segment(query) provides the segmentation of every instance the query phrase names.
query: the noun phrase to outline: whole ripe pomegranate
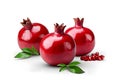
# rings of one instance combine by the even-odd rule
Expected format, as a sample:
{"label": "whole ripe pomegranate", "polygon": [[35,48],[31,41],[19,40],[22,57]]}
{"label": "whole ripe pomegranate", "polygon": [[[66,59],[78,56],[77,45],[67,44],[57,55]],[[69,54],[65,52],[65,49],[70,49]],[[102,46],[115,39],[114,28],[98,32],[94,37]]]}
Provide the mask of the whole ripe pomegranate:
{"label": "whole ripe pomegranate", "polygon": [[47,34],[41,41],[40,46],[40,54],[44,61],[49,64],[55,66],[62,63],[67,64],[68,64],[74,59],[75,55],[75,43],[72,37],[67,34],[64,33],[64,28],[66,27],[62,24],[60,25],[56,23],[55,26],[55,32]]}
{"label": "whole ripe pomegranate", "polygon": [[19,31],[18,36],[18,42],[19,46],[22,50],[24,48],[28,48],[35,47],[38,51],[39,49],[39,44],[41,40],[45,35],[49,33],[46,27],[43,25],[39,23],[31,23],[30,19],[28,17],[27,20],[23,19],[23,22],[20,23],[23,25],[23,28]]}
{"label": "whole ripe pomegranate", "polygon": [[69,34],[71,36],[73,36],[71,37],[75,40],[76,46],[76,56],[80,56],[85,55],[92,51],[95,45],[95,37],[93,32],[89,29],[83,26],[83,24],[84,18],[81,19],[81,20],[78,18],[74,18],[75,26],[68,28],[65,33]]}

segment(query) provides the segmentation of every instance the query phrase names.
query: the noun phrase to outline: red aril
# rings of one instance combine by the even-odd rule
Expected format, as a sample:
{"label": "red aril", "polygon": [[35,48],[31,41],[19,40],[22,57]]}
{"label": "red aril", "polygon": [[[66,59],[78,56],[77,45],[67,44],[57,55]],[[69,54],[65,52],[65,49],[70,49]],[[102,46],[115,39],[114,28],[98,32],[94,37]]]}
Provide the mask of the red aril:
{"label": "red aril", "polygon": [[103,54],[102,56],[101,54],[98,59],[99,60],[103,60],[104,58]]}
{"label": "red aril", "polygon": [[93,61],[98,60],[99,61],[104,60],[104,55],[100,55],[99,52],[95,52],[97,53],[93,53],[90,55],[85,55],[80,57],[81,60],[88,61]]}

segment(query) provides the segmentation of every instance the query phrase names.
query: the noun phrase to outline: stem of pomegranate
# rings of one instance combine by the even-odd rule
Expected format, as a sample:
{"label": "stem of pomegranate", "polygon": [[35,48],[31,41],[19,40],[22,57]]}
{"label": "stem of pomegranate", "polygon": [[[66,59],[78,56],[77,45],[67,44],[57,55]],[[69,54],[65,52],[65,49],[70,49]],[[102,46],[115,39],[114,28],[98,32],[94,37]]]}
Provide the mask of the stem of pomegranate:
{"label": "stem of pomegranate", "polygon": [[78,27],[83,27],[84,18],[81,19],[81,20],[78,18],[74,18],[75,26]]}
{"label": "stem of pomegranate", "polygon": [[23,22],[20,23],[25,27],[23,28],[30,30],[33,26],[29,18],[27,18],[27,20],[23,19]]}
{"label": "stem of pomegranate", "polygon": [[54,23],[55,28],[55,32],[62,34],[64,33],[64,28],[67,26],[64,26],[63,22],[60,26],[57,22],[55,25]]}

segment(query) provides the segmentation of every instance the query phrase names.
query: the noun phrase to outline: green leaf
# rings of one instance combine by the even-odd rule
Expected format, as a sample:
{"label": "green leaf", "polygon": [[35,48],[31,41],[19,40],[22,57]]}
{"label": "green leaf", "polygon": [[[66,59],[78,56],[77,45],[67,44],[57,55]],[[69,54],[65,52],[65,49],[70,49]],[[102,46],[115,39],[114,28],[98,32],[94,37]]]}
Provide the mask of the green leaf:
{"label": "green leaf", "polygon": [[39,53],[37,49],[32,46],[31,50],[33,55],[39,55]]}
{"label": "green leaf", "polygon": [[75,66],[81,63],[77,61],[73,61],[75,62],[71,62],[68,66]]}
{"label": "green leaf", "polygon": [[63,67],[61,67],[59,71],[60,72],[61,72],[67,69],[67,67],[65,66]]}
{"label": "green leaf", "polygon": [[67,65],[65,64],[58,64],[57,66],[61,67],[65,67]]}
{"label": "green leaf", "polygon": [[68,68],[70,72],[80,74],[85,72],[80,68],[77,66],[69,66]]}
{"label": "green leaf", "polygon": [[33,54],[32,50],[29,48],[23,48],[22,50],[24,53]]}
{"label": "green leaf", "polygon": [[24,48],[23,47],[22,52],[18,53],[15,57],[16,58],[28,58],[32,56],[33,55],[39,55],[39,52],[37,51],[38,50],[33,47],[29,48]]}
{"label": "green leaf", "polygon": [[33,47],[30,48],[23,48],[22,51],[29,54],[34,55],[39,55],[39,52],[37,51],[38,50]]}
{"label": "green leaf", "polygon": [[56,65],[60,67],[59,72],[61,72],[67,69],[68,70],[73,73],[75,73],[80,74],[85,72],[78,66],[77,65],[81,63],[77,61],[75,61],[68,64],[69,65],[63,64],[57,64],[59,65]]}
{"label": "green leaf", "polygon": [[27,58],[31,57],[31,55],[23,52],[18,53],[15,57],[16,58]]}

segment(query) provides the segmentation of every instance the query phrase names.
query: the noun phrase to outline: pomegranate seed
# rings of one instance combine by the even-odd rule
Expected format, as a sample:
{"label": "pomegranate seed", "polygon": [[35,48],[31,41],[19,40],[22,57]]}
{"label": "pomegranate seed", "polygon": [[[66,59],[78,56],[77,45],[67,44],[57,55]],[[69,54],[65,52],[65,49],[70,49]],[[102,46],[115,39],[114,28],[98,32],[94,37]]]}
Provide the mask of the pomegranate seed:
{"label": "pomegranate seed", "polygon": [[91,56],[95,56],[94,52],[93,54],[92,52]]}
{"label": "pomegranate seed", "polygon": [[83,60],[87,61],[91,61],[91,57],[89,56],[85,56],[85,59]]}
{"label": "pomegranate seed", "polygon": [[80,56],[81,60],[84,60],[86,56],[81,56],[81,58]]}
{"label": "pomegranate seed", "polygon": [[87,61],[89,61],[89,56],[86,56],[84,60]]}
{"label": "pomegranate seed", "polygon": [[95,60],[98,60],[99,58],[99,56],[95,56]]}
{"label": "pomegranate seed", "polygon": [[97,53],[93,53],[90,55],[81,56],[80,59],[86,61],[91,61],[100,60],[98,61],[104,60],[104,55],[99,55],[99,52],[95,52]]}
{"label": "pomegranate seed", "polygon": [[91,56],[88,57],[89,61],[93,60],[91,58]]}
{"label": "pomegranate seed", "polygon": [[102,57],[98,57],[99,62],[100,61],[104,59]]}
{"label": "pomegranate seed", "polygon": [[95,56],[91,56],[91,60],[96,60],[96,57]]}
{"label": "pomegranate seed", "polygon": [[99,52],[96,52],[95,55],[98,56],[99,56]]}
{"label": "pomegranate seed", "polygon": [[104,58],[104,56],[102,55],[98,56],[101,58],[102,61]]}

